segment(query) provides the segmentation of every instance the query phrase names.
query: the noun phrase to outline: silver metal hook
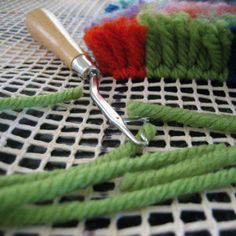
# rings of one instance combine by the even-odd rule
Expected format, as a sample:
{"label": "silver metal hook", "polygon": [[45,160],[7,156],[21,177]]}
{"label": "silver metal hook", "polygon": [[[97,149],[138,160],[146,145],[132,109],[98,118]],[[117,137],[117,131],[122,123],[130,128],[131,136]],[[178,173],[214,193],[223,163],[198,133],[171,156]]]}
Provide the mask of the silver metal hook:
{"label": "silver metal hook", "polygon": [[[85,79],[89,79],[90,81],[90,93],[91,97],[94,102],[109,121],[114,125],[122,132],[131,140],[136,144],[141,145],[147,145],[150,143],[144,135],[140,135],[141,139],[141,140],[137,139],[130,131],[127,127],[124,121],[121,117],[106,101],[100,94],[99,91],[99,81],[101,77],[101,76],[98,69],[94,66],[92,64],[87,58],[85,55],[81,55],[77,57],[72,61],[72,69],[77,72],[78,72],[81,78],[85,80]],[[128,122],[132,119],[129,119],[125,121]]]}
{"label": "silver metal hook", "polygon": [[124,121],[121,117],[105,100],[100,94],[99,91],[99,74],[95,71],[91,71],[89,76],[90,78],[90,91],[91,97],[92,99],[102,112],[109,121],[113,124],[131,140],[136,144],[141,145],[145,145],[145,146],[149,144],[149,142],[146,137],[142,133],[141,135],[141,139],[143,140],[138,140],[130,131],[127,127]]}

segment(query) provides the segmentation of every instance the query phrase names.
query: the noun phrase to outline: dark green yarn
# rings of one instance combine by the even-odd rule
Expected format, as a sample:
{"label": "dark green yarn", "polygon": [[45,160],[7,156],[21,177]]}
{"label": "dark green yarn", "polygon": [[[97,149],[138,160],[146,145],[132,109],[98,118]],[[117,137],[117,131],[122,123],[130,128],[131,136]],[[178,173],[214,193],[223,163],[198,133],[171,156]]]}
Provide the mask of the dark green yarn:
{"label": "dark green yarn", "polygon": [[173,22],[168,20],[168,17],[164,15],[157,15],[156,19],[157,23],[157,27],[159,28],[161,45],[162,45],[162,63],[169,68],[173,69],[177,62],[177,54],[174,53],[175,49],[175,43],[174,26]]}
{"label": "dark green yarn", "polygon": [[184,65],[188,64],[188,57],[189,39],[189,35],[188,30],[186,30],[188,27],[188,17],[186,14],[182,14],[176,15],[174,13],[173,17],[174,33],[176,35],[177,47],[178,57],[177,62],[178,60],[178,66]]}
{"label": "dark green yarn", "polygon": [[232,33],[227,29],[227,25],[234,21],[234,17],[227,15],[229,16],[222,17],[214,21],[211,18],[201,17],[195,19],[191,19],[186,13],[177,13],[169,15],[160,14],[156,14],[146,11],[142,11],[138,16],[139,23],[148,27],[148,31],[146,43],[146,68],[148,77],[165,77],[185,79],[201,79],[205,80],[212,79],[220,81],[226,81],[228,74],[228,69],[227,67],[231,49],[232,37]]}

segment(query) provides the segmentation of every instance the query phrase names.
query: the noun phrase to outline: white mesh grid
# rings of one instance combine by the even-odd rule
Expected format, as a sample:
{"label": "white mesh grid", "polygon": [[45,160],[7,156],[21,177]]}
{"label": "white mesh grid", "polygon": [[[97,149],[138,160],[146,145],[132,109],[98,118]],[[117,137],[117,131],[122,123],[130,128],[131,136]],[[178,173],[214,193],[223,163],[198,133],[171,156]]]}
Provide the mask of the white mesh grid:
{"label": "white mesh grid", "polygon": [[[24,173],[61,168],[68,168],[95,158],[101,153],[108,151],[124,142],[126,138],[119,131],[109,125],[96,106],[90,100],[88,83],[84,82],[84,89],[85,96],[81,99],[55,106],[51,108],[39,108],[25,109],[18,111],[5,111],[0,113],[0,174]],[[43,1],[29,0],[19,1],[0,1],[0,97],[41,94],[62,90],[66,87],[76,86],[82,83],[76,74],[71,73],[54,55],[33,41],[26,29],[24,22],[24,16],[29,10],[39,7],[46,7],[57,15],[76,41],[84,47],[82,40],[84,23],[91,17],[101,13],[108,1],[79,0],[71,1]],[[40,235],[149,235],[170,236],[174,235],[197,236],[218,235],[225,236],[236,235],[236,188],[232,187],[201,194],[194,194],[189,197],[181,198],[137,211],[120,213],[109,217],[103,217],[83,222],[72,221],[65,224],[23,228],[2,229],[0,235],[29,236]],[[236,96],[236,90],[210,82],[178,81],[145,79],[144,81],[133,81],[117,82],[111,78],[104,78],[101,83],[101,93],[112,106],[126,117],[126,104],[129,99],[134,99],[210,112],[235,114]],[[206,143],[218,143],[223,142],[234,146],[236,135],[226,135],[201,129],[185,127],[172,123],[164,124],[158,121],[158,134],[147,149],[147,151],[166,150]],[[55,202],[76,199],[86,199],[99,198],[113,195],[118,191],[114,183],[109,182],[72,195],[56,199]],[[139,126],[131,126],[132,130],[137,130]]]}

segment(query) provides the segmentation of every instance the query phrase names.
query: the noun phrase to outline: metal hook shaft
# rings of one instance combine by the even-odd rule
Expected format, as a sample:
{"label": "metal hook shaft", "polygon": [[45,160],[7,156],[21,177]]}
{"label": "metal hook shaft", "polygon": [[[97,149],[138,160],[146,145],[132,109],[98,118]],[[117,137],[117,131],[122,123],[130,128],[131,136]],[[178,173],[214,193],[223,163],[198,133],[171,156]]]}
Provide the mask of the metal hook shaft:
{"label": "metal hook shaft", "polygon": [[113,124],[120,130],[131,140],[136,144],[141,145],[147,145],[150,143],[144,135],[140,135],[142,140],[138,140],[130,131],[127,127],[120,115],[110,106],[100,94],[99,91],[99,75],[95,72],[91,72],[90,75],[90,89],[91,97],[95,103],[99,108],[108,120]]}

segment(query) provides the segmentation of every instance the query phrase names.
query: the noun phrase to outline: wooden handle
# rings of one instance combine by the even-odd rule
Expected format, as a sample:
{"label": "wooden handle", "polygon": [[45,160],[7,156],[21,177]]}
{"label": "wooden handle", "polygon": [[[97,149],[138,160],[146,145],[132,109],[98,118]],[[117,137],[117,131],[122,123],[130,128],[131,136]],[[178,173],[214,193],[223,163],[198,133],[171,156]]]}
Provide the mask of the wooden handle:
{"label": "wooden handle", "polygon": [[51,12],[45,9],[35,9],[27,14],[26,19],[26,24],[29,31],[35,40],[36,40],[41,44],[54,53],[71,69],[71,64],[74,58],[84,53],[74,41],[70,36],[63,26]]}

